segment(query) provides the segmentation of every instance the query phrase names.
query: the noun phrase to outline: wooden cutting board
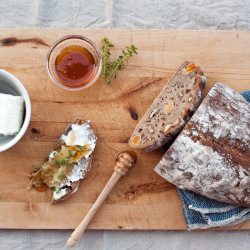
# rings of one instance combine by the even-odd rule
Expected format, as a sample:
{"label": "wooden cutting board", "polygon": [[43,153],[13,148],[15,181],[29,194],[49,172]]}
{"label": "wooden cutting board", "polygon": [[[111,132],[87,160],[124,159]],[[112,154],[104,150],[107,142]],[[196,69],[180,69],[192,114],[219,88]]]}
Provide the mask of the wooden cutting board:
{"label": "wooden cutting board", "polygon": [[[184,60],[193,60],[201,65],[208,79],[206,93],[216,81],[225,82],[239,91],[250,89],[250,32],[147,30],[92,30],[70,29],[2,29],[0,33],[0,67],[14,74],[23,82],[29,93],[32,105],[32,116],[30,125],[24,137],[16,146],[0,155],[0,228],[39,229],[70,229],[76,226],[95,200],[112,173],[116,156],[120,151],[128,149],[127,142],[132,131],[138,121],[134,119],[136,115],[140,119],[147,108],[166,82]],[[127,176],[121,179],[89,226],[90,229],[144,229],[182,230],[186,228],[182,211],[182,206],[174,186],[168,183],[154,173],[153,168],[163,155],[163,149],[152,153],[145,153],[138,151],[138,164]],[[126,45],[133,43],[139,48],[139,54],[131,60],[110,87],[100,78],[95,85],[88,89],[80,92],[66,92],[53,85],[48,78],[45,66],[45,58],[50,45],[57,39],[66,34],[80,34],[88,37],[96,42],[100,46],[102,38],[106,35],[116,45],[113,53],[116,57]],[[27,176],[33,165],[39,165],[48,154],[53,146],[68,124],[76,118],[86,116],[93,124],[99,139],[92,169],[86,179],[82,181],[78,192],[66,201],[55,205],[50,205],[51,192],[41,193],[27,190],[28,180]],[[250,221],[238,225],[227,229],[250,229]]]}

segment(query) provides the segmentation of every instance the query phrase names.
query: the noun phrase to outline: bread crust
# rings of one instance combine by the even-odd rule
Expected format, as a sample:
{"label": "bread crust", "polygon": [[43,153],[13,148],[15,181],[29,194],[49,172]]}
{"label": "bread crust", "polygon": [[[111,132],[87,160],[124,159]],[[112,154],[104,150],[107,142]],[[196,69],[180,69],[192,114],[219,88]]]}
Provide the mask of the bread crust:
{"label": "bread crust", "polygon": [[[151,106],[147,110],[142,118],[137,125],[132,134],[129,140],[129,146],[133,148],[142,149],[147,152],[152,151],[162,146],[175,137],[182,129],[195,111],[198,107],[200,103],[201,99],[202,91],[204,88],[206,83],[206,79],[200,67],[193,62],[187,61],[180,66],[174,76],[170,79],[166,85],[155,99]],[[137,144],[133,143],[133,138],[136,136],[143,126],[143,125],[148,118],[152,112],[152,109],[156,106],[158,101],[164,94],[167,91],[169,83],[172,79],[177,78],[180,73],[187,67],[193,64],[196,66],[196,69],[190,73],[190,76],[195,78],[195,82],[193,86],[194,93],[193,97],[191,101],[183,111],[181,117],[179,117],[179,123],[171,126],[171,130],[166,133],[162,132],[158,137],[157,140],[151,141],[145,144],[141,143]],[[187,74],[186,72],[182,74]]]}
{"label": "bread crust", "polygon": [[219,201],[238,206],[250,207],[250,126],[250,105],[240,94],[223,84],[217,83],[210,91],[196,112],[172,145],[155,168],[156,172],[165,179],[180,188],[189,190]]}

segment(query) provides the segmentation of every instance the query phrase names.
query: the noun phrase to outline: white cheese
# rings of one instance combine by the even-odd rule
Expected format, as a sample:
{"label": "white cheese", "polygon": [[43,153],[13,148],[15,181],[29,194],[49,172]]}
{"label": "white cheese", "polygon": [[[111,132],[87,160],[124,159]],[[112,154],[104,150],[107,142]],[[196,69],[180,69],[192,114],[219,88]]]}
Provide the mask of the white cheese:
{"label": "white cheese", "polygon": [[13,135],[17,133],[19,131],[23,121],[24,107],[24,101],[23,97],[19,96],[14,96],[0,93],[0,134],[7,136],[8,135]]}
{"label": "white cheese", "polygon": [[80,125],[76,124],[72,124],[70,132],[66,135],[62,135],[61,139],[64,141],[67,146],[74,146],[78,145],[80,146],[91,145],[91,149],[93,145],[94,146],[95,146],[96,140],[95,136],[93,136],[91,127],[90,126],[88,123],[85,123]]}
{"label": "white cheese", "polygon": [[49,156],[49,159],[54,159],[57,153],[57,151],[52,151]]}
{"label": "white cheese", "polygon": [[59,191],[54,191],[53,194],[53,199],[56,200],[57,200],[64,196],[68,193],[68,189],[66,188],[62,189],[57,190]]}

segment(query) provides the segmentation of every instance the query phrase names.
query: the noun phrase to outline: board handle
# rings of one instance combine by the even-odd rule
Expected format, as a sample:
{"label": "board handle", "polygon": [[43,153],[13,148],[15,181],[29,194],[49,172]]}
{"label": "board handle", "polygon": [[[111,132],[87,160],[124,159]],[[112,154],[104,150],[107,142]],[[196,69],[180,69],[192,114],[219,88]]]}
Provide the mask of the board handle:
{"label": "board handle", "polygon": [[122,176],[126,174],[128,170],[134,166],[137,158],[135,152],[131,151],[124,151],[117,156],[117,160],[115,165],[114,167],[114,171],[112,175],[100,194],[86,215],[82,220],[75,230],[73,232],[69,238],[67,242],[67,245],[71,247],[75,245],[77,241],[81,238],[91,220],[111,191],[116,184]]}

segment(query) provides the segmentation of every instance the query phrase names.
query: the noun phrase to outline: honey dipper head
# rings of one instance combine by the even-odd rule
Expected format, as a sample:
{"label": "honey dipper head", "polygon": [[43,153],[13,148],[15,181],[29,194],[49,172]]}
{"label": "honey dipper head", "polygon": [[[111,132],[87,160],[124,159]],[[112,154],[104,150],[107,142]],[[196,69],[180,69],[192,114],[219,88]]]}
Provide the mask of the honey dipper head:
{"label": "honey dipper head", "polygon": [[120,174],[123,175],[128,171],[128,169],[132,168],[135,164],[137,159],[137,156],[135,152],[131,151],[125,151],[123,152],[122,152],[117,156],[116,163],[114,170]]}

